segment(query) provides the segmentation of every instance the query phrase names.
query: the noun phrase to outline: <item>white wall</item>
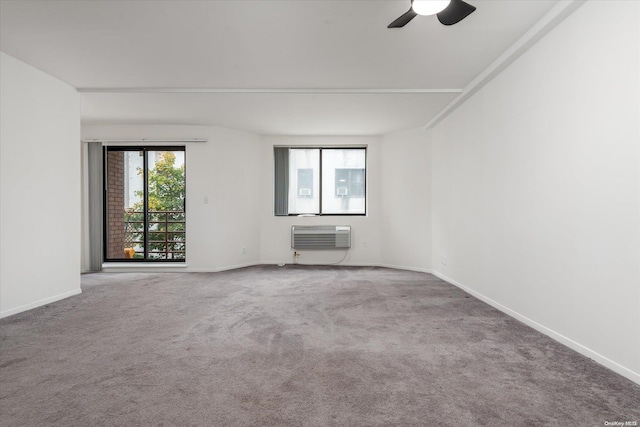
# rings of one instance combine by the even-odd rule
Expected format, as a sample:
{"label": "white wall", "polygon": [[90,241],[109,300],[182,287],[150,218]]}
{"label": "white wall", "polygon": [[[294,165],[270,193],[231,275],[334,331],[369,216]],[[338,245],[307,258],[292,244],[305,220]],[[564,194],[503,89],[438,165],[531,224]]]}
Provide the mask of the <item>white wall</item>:
{"label": "white wall", "polygon": [[[213,271],[260,263],[293,263],[293,251],[290,247],[291,225],[352,225],[352,246],[341,265],[385,265],[425,271],[430,267],[429,222],[423,220],[429,216],[429,171],[427,134],[421,129],[404,132],[385,137],[384,145],[379,137],[261,137],[243,132],[214,127],[182,126],[86,125],[82,129],[83,139],[137,139],[208,138],[208,143],[187,143],[187,268],[177,267],[162,270],[199,271]],[[319,146],[367,145],[367,194],[367,216],[274,217],[273,176],[273,145]],[[345,251],[300,251],[302,256],[297,260],[300,264],[333,263],[343,259]],[[122,271],[128,268],[117,264],[109,271]],[[411,150],[411,156],[405,156],[406,150]]]}
{"label": "white wall", "polygon": [[[384,145],[378,137],[265,137],[219,128],[184,126],[84,126],[83,139],[102,138],[116,139],[131,138],[209,138],[209,143],[187,143],[187,259],[188,271],[211,271],[258,263],[293,263],[293,252],[290,247],[290,225],[303,224],[351,225],[353,233],[352,247],[341,265],[391,265],[420,270],[429,269],[429,223],[422,221],[428,213],[429,185],[425,184],[429,170],[428,155],[429,145],[424,143],[428,135],[422,130],[408,131],[387,137]],[[304,146],[367,145],[368,191],[367,216],[277,217],[273,214],[273,145],[295,145]],[[343,258],[344,251],[302,251],[298,263],[333,263]],[[401,192],[390,191],[396,182],[404,184],[407,180],[419,185],[418,195],[409,188]],[[404,148],[414,150],[415,155],[407,159],[402,152]],[[383,203],[382,195],[385,188],[389,189],[387,197]],[[209,198],[209,204],[202,203],[205,196]],[[247,254],[242,254],[242,248],[247,248]]]}
{"label": "white wall", "polygon": [[382,220],[383,244],[382,259],[385,266],[414,270],[429,271],[431,267],[431,152],[430,135],[422,128],[418,128],[386,135],[382,138],[381,191],[383,219]]}
{"label": "white wall", "polygon": [[587,2],[432,131],[432,219],[434,271],[533,326],[633,380],[640,383],[640,146],[639,129],[640,77],[639,54],[640,2]]}
{"label": "white wall", "polygon": [[[379,137],[322,137],[264,136],[260,148],[261,170],[260,190],[261,198],[260,212],[261,248],[261,260],[265,263],[292,263],[294,250],[290,246],[291,225],[350,225],[352,229],[352,246],[341,265],[381,265],[382,239],[382,205],[380,188],[381,184],[381,145]],[[274,145],[312,146],[367,145],[367,216],[358,216],[274,217],[274,160],[273,149]],[[299,264],[334,263],[344,258],[345,250],[329,251],[299,251],[302,255],[298,260]]]}
{"label": "white wall", "polygon": [[[215,127],[150,125],[145,126],[95,125],[82,127],[82,139],[148,139],[195,138],[208,139],[207,143],[186,143],[187,211],[187,255],[186,268],[178,267],[162,270],[199,271],[215,271],[260,263],[260,220],[258,215],[260,199],[258,182],[261,183],[259,150],[260,140],[258,136],[244,132]],[[109,268],[113,271],[120,268]]]}
{"label": "white wall", "polygon": [[0,290],[0,318],[80,293],[80,181],[80,114],[78,93],[72,87],[4,53],[0,53]]}

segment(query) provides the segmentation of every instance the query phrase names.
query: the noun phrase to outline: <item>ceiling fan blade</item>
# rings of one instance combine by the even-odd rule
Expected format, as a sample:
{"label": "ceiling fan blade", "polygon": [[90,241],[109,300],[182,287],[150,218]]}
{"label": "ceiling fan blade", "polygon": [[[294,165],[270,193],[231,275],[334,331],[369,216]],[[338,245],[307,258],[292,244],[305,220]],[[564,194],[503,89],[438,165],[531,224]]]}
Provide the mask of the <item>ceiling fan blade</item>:
{"label": "ceiling fan blade", "polygon": [[441,12],[437,14],[438,20],[444,25],[452,25],[458,23],[476,10],[477,8],[461,0],[452,0],[448,7]]}
{"label": "ceiling fan blade", "polygon": [[390,24],[389,24],[387,28],[400,28],[404,26],[408,23],[415,17],[417,16],[417,13],[412,10],[414,9],[410,9],[410,10],[398,18]]}

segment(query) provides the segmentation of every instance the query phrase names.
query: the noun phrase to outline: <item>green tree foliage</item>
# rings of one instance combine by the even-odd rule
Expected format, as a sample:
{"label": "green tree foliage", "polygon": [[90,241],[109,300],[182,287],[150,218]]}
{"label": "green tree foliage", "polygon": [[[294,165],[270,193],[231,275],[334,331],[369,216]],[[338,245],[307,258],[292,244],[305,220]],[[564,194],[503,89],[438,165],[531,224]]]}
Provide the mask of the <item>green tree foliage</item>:
{"label": "green tree foliage", "polygon": [[[169,151],[165,152],[160,152],[154,168],[149,170],[148,175],[148,203],[150,211],[169,211],[184,210],[185,188],[185,168],[183,163],[178,169],[175,166],[176,155],[172,152]],[[142,192],[137,192],[136,196],[143,198]],[[142,174],[142,170],[139,170],[139,174]]]}

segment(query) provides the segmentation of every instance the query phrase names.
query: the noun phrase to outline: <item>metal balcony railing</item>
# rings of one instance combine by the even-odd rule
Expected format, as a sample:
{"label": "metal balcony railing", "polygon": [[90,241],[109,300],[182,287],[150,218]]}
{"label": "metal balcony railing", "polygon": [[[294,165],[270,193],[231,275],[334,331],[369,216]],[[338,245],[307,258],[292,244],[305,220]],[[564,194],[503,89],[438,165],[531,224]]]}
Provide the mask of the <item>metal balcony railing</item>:
{"label": "metal balcony railing", "polygon": [[[186,232],[185,226],[186,222],[185,211],[148,211],[147,216],[147,259],[180,260],[185,260]],[[145,231],[144,211],[126,211],[125,216],[126,225],[125,232],[125,245],[134,249],[133,258],[144,258]]]}

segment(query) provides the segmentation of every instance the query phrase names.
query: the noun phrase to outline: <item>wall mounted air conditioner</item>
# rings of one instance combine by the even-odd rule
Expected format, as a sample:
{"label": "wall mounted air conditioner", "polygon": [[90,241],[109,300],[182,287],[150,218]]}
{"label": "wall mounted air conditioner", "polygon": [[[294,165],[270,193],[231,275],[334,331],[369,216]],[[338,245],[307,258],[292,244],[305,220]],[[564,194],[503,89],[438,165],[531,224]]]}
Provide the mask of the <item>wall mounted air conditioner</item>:
{"label": "wall mounted air conditioner", "polygon": [[295,249],[348,249],[351,245],[351,226],[292,226],[291,231],[291,247]]}

